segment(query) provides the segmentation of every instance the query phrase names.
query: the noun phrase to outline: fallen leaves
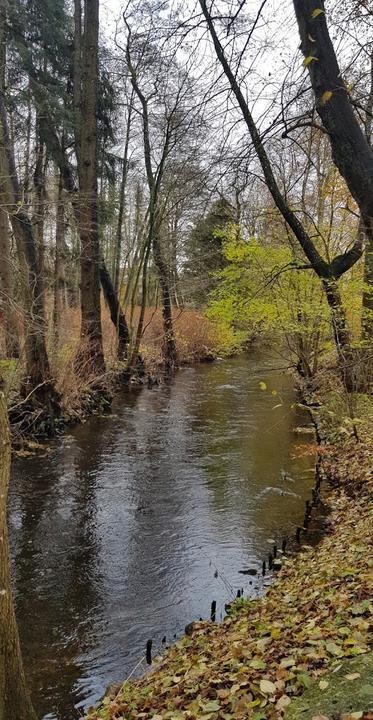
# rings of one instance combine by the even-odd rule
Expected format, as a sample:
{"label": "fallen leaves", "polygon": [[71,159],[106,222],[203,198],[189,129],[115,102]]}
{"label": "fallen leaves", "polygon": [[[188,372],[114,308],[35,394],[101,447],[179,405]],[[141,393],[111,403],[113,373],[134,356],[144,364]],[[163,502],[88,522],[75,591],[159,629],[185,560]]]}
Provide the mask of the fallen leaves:
{"label": "fallen leaves", "polygon": [[276,685],[272,682],[264,679],[260,681],[260,689],[262,693],[267,694],[274,695],[276,692]]}

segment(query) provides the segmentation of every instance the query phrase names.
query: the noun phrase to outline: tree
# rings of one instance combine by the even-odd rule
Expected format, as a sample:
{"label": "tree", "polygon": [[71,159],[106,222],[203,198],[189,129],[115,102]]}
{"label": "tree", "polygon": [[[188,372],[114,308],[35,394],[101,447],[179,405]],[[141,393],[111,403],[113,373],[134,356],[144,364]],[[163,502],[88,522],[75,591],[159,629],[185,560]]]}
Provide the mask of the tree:
{"label": "tree", "polygon": [[[132,37],[130,26],[126,23],[128,34],[126,50],[126,59],[134,91],[139,99],[142,113],[142,128],[145,168],[150,198],[149,204],[148,236],[144,267],[145,269],[151,247],[153,250],[154,260],[157,270],[162,293],[162,307],[164,331],[164,359],[165,369],[168,374],[177,367],[177,355],[172,316],[172,296],[170,291],[169,274],[167,265],[165,261],[160,238],[161,220],[159,199],[165,164],[170,148],[174,126],[177,104],[172,107],[166,118],[166,125],[160,161],[156,170],[153,167],[149,114],[149,99],[143,92],[141,88],[137,68],[133,62],[131,45]],[[143,278],[146,284],[146,274]]]}
{"label": "tree", "polygon": [[[78,223],[81,245],[81,337],[82,345],[80,351],[84,353],[85,364],[89,372],[103,372],[105,368],[102,340],[99,269],[100,262],[98,204],[97,169],[97,117],[96,113],[97,101],[99,11],[99,0],[84,0],[84,29],[82,34],[81,23],[78,19],[75,24],[74,49],[75,62],[74,93],[75,110],[77,117],[75,123],[75,140],[78,165],[79,188]],[[81,9],[80,0],[75,0],[75,18],[81,18]]]}
{"label": "tree", "polygon": [[0,720],[36,720],[29,693],[26,684],[21,653],[19,637],[12,596],[7,525],[7,498],[10,474],[11,454],[11,447],[9,427],[6,406],[3,389],[3,381],[0,376],[0,531]]}
{"label": "tree", "polygon": [[[314,241],[287,201],[275,177],[274,169],[244,94],[240,86],[237,76],[228,60],[222,44],[219,39],[213,18],[205,0],[199,0],[203,15],[213,42],[216,54],[232,89],[247,127],[261,166],[267,186],[278,209],[299,243],[311,267],[321,280],[330,309],[336,346],[341,365],[343,379],[348,389],[353,388],[351,345],[351,341],[337,280],[359,260],[363,252],[363,240],[361,232],[351,248],[345,252],[336,256],[331,260],[323,258]],[[352,108],[349,106],[349,121],[351,125],[353,136],[350,143],[346,145],[347,156],[346,161],[342,161],[343,149],[339,145],[343,137],[347,140],[350,135],[342,130],[343,116],[335,125],[339,128],[340,138],[333,136],[332,149],[335,156],[335,144],[338,148],[338,162],[344,170],[349,167],[348,156],[352,164],[353,160],[351,153],[356,141],[356,151],[360,153],[363,163],[356,175],[353,170],[349,170],[346,177],[347,183],[351,182],[357,194],[357,176],[362,176],[369,171],[370,162],[366,149],[367,144],[353,115]],[[334,80],[337,80],[335,64],[338,68],[330,39],[329,43],[333,51],[335,67],[331,70]],[[341,87],[339,79],[337,85],[323,86],[323,92],[330,92],[330,87]],[[344,87],[343,94],[343,107],[348,96]],[[328,106],[329,96],[324,95],[324,106]],[[324,63],[308,62],[313,67]],[[318,102],[322,101],[322,93],[317,95]],[[315,15],[317,21],[324,11]],[[365,227],[368,231],[368,226],[365,212]],[[316,8],[314,0],[310,12]],[[306,24],[309,34],[313,30]],[[312,40],[307,39],[307,47]],[[302,1],[299,5],[307,7]]]}
{"label": "tree", "polygon": [[184,268],[183,279],[188,288],[186,295],[188,299],[200,306],[206,303],[208,295],[217,285],[216,273],[224,268],[226,259],[223,253],[222,244],[223,233],[235,220],[235,209],[223,196],[213,203],[207,215],[198,219],[191,231],[185,249],[187,257]]}
{"label": "tree", "polygon": [[[328,135],[332,150],[333,160],[339,171],[344,178],[360,210],[361,216],[361,228],[367,239],[366,251],[368,258],[366,265],[366,284],[372,284],[373,210],[373,149],[370,144],[370,132],[371,124],[368,120],[368,133],[365,133],[355,114],[350,95],[343,78],[329,33],[324,0],[294,0],[294,8],[297,19],[301,41],[301,48],[304,55],[314,93],[317,111]],[[367,334],[371,335],[373,328],[373,317],[370,316],[366,323]],[[346,262],[346,258],[340,258],[340,268]],[[372,299],[367,304],[368,311],[372,310]],[[371,60],[371,71],[373,74],[373,61]],[[368,118],[370,114],[368,102]]]}
{"label": "tree", "polygon": [[[43,307],[43,295],[35,241],[31,221],[24,206],[23,197],[18,178],[14,154],[14,147],[9,133],[8,120],[3,89],[0,89],[0,165],[8,211],[17,246],[19,261],[23,275],[22,284],[25,312],[26,334],[25,343],[26,365],[26,375],[22,383],[21,394],[31,408],[36,409],[43,417],[45,431],[53,433],[55,416],[59,413],[58,397],[52,380],[45,339],[45,327]],[[0,37],[4,39],[4,30],[6,19],[6,6],[3,0],[0,6]]]}
{"label": "tree", "polygon": [[[0,195],[0,256],[3,260],[0,264],[0,300],[4,313],[5,344],[7,356],[11,358],[19,356],[19,343],[17,333],[17,327],[16,318],[12,303],[12,295],[10,243],[9,221],[6,209],[6,195],[3,188],[1,188]],[[5,26],[4,19],[2,19],[0,30],[0,91],[4,92],[5,87],[6,69],[6,49]],[[3,6],[0,11],[5,14],[5,6]]]}

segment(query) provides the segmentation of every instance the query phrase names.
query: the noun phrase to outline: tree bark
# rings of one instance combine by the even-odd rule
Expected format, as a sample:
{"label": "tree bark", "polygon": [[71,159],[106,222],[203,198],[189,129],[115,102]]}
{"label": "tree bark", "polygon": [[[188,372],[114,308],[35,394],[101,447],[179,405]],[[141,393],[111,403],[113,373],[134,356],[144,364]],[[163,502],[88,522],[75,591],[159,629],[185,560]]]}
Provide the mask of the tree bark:
{"label": "tree bark", "polygon": [[57,345],[59,340],[59,331],[64,310],[66,306],[67,292],[66,269],[65,261],[66,257],[65,230],[65,211],[63,197],[63,185],[61,176],[60,174],[59,182],[56,215],[55,255],[54,270],[54,295],[53,318],[53,324],[54,334]]}
{"label": "tree bark", "polygon": [[[19,344],[16,317],[12,307],[12,293],[11,270],[10,245],[9,220],[6,208],[6,195],[2,187],[0,190],[0,292],[0,296],[4,310],[4,324],[6,353],[8,358],[19,358]],[[6,66],[6,41],[5,32],[6,8],[4,0],[1,1],[0,8],[0,91],[2,92],[5,86]]]}
{"label": "tree bark", "polygon": [[[80,124],[75,128],[77,145],[80,149],[78,154],[79,200],[77,211],[78,226],[81,242],[81,347],[79,353],[83,352],[88,373],[94,372],[102,373],[105,367],[102,338],[99,271],[100,261],[98,215],[97,154],[97,115],[98,54],[99,0],[84,0],[84,23],[81,97],[80,110]],[[75,85],[79,82],[80,74],[74,81]]]}
{"label": "tree bark", "polygon": [[122,244],[122,239],[123,223],[125,204],[126,191],[128,172],[128,160],[132,115],[132,107],[133,97],[131,96],[128,111],[125,145],[123,157],[123,165],[119,201],[118,217],[116,235],[116,240],[114,264],[114,289],[116,294],[119,295],[120,287],[120,268]]}
{"label": "tree bark", "polygon": [[[367,241],[365,250],[364,265],[364,272],[363,276],[364,280],[363,304],[362,333],[363,339],[370,343],[373,336],[373,224],[371,221],[370,226],[367,230]],[[366,107],[366,111],[365,132],[368,143],[372,146],[373,108],[373,47],[370,56],[370,86],[368,99]]]}
{"label": "tree bark", "polygon": [[19,358],[19,342],[16,312],[14,310],[12,296],[12,272],[10,252],[10,244],[9,221],[8,214],[6,211],[6,197],[4,193],[0,192],[0,256],[1,260],[0,265],[0,292],[1,308],[4,312],[4,327],[6,354],[8,358]]}
{"label": "tree bark", "polygon": [[46,169],[45,152],[45,148],[39,132],[39,122],[37,117],[36,122],[36,132],[37,136],[36,145],[36,159],[33,179],[35,196],[34,203],[34,209],[32,221],[38,259],[38,268],[41,286],[44,287],[45,259],[44,229],[45,223],[45,201],[46,197],[45,182]]}
{"label": "tree bark", "polygon": [[0,720],[37,720],[34,712],[25,679],[17,625],[12,597],[6,508],[10,474],[11,450],[9,427],[1,377],[0,378],[0,523]]}

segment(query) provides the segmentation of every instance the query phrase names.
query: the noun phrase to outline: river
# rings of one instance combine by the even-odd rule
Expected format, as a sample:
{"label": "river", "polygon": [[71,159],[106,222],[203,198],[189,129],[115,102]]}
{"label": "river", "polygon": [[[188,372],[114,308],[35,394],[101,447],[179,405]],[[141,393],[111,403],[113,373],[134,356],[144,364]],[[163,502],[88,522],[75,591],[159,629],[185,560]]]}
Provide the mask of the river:
{"label": "river", "polygon": [[[313,441],[311,436],[297,434],[294,429],[309,422],[306,414],[296,406],[291,377],[273,368],[281,362],[253,352],[249,355],[180,370],[171,384],[141,391],[123,392],[115,400],[111,415],[93,418],[56,440],[45,457],[15,458],[9,503],[9,517],[15,601],[26,671],[38,716],[50,720],[74,720],[101,697],[109,683],[128,677],[132,671],[141,672],[146,641],[152,637],[156,649],[181,634],[185,625],[195,619],[208,617],[212,600],[217,600],[217,620],[224,615],[224,605],[242,587],[247,597],[262,591],[261,565],[271,548],[270,542],[292,534],[303,519],[305,499],[310,497],[313,480],[313,457],[297,447]],[[256,577],[240,574],[243,569],[257,569]]]}

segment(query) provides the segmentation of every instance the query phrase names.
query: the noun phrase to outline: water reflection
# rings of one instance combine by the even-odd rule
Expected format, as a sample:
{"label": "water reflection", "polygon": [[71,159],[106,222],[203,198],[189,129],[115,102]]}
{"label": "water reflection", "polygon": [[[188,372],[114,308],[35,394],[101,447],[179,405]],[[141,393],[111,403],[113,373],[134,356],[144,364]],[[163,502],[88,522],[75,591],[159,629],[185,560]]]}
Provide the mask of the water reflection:
{"label": "water reflection", "polygon": [[[211,599],[217,599],[219,613],[232,592],[245,583],[246,593],[254,593],[259,582],[238,574],[243,567],[259,567],[268,550],[268,538],[286,535],[302,520],[304,499],[310,495],[312,460],[308,457],[291,459],[298,442],[293,428],[306,420],[297,411],[289,377],[267,370],[262,357],[250,357],[180,371],[172,385],[118,397],[111,416],[93,419],[58,442],[49,457],[15,460],[10,501],[10,520],[16,603],[26,666],[37,711],[44,717],[65,720],[80,716],[82,707],[96,701],[109,683],[130,673],[143,655],[146,639],[178,634],[187,622],[199,616],[208,616]],[[266,380],[269,389],[262,393],[258,383]]]}

